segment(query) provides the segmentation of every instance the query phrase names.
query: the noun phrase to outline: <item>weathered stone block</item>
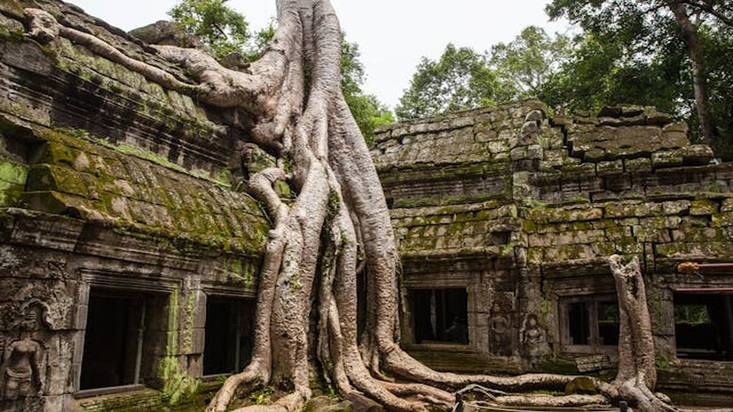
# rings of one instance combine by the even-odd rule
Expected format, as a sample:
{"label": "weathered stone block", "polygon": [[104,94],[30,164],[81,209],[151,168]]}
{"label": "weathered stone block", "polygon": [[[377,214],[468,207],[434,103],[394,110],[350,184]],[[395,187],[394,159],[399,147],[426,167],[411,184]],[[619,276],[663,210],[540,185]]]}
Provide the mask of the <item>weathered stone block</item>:
{"label": "weathered stone block", "polygon": [[543,249],[537,247],[533,247],[528,250],[527,256],[527,260],[529,264],[541,264],[543,261]]}
{"label": "weathered stone block", "polygon": [[583,160],[591,162],[596,162],[605,159],[607,153],[605,149],[599,148],[591,148],[584,151],[583,154]]}
{"label": "weathered stone block", "polygon": [[536,160],[542,159],[543,155],[543,150],[541,146],[537,144],[534,144],[527,147],[527,149],[526,154],[528,159],[538,159]]}
{"label": "weathered stone block", "polygon": [[460,128],[474,125],[474,118],[471,116],[460,116],[450,120],[449,125],[450,128]]}
{"label": "weathered stone block", "polygon": [[661,204],[651,202],[641,203],[634,203],[620,202],[618,203],[605,205],[605,217],[608,218],[633,217],[639,217],[657,215],[662,214],[662,209]]}
{"label": "weathered stone block", "polygon": [[721,212],[733,212],[733,198],[729,199],[727,199],[723,200],[721,207]]}
{"label": "weathered stone block", "polygon": [[664,151],[656,152],[652,154],[652,165],[654,169],[661,168],[680,166],[684,163],[683,153],[678,150],[673,151]]}
{"label": "weathered stone block", "polygon": [[663,202],[662,206],[664,214],[671,215],[679,215],[688,212],[691,206],[691,202],[687,200],[680,200],[678,201],[673,201]]}
{"label": "weathered stone block", "polygon": [[529,158],[528,150],[527,146],[518,146],[520,147],[516,147],[511,150],[510,155],[511,160],[523,160]]}
{"label": "weathered stone block", "polygon": [[682,132],[668,131],[663,134],[661,145],[662,148],[667,149],[676,149],[684,147],[690,144],[686,133]]}
{"label": "weathered stone block", "polygon": [[600,219],[603,217],[603,209],[592,207],[586,208],[563,208],[541,209],[532,209],[529,213],[529,219],[535,222],[540,223],[575,222],[580,221],[590,221]]}
{"label": "weathered stone block", "polygon": [[609,161],[602,161],[597,164],[597,173],[600,175],[614,174],[623,173],[624,169],[623,160],[619,160]]}
{"label": "weathered stone block", "polygon": [[580,230],[578,231],[566,231],[554,233],[535,234],[529,235],[528,239],[530,247],[543,246],[557,246],[571,244],[588,244],[602,240],[605,238],[605,234],[603,230]]}
{"label": "weathered stone block", "polygon": [[567,156],[567,149],[565,149],[564,136],[561,130],[556,128],[545,128],[542,133],[539,137],[544,149],[560,150],[564,151]]}
{"label": "weathered stone block", "polygon": [[712,215],[718,211],[718,207],[717,203],[707,199],[699,199],[691,202],[690,214],[694,216],[699,216]]}
{"label": "weathered stone block", "polygon": [[671,123],[667,125],[665,125],[662,129],[664,133],[678,132],[687,135],[689,128],[686,122],[677,122],[675,123]]}
{"label": "weathered stone block", "polygon": [[618,127],[624,125],[623,121],[615,117],[599,117],[598,120],[598,124],[601,126],[607,126]]}
{"label": "weathered stone block", "polygon": [[481,128],[474,128],[475,138],[477,142],[490,142],[496,140],[498,136],[497,132],[495,130],[481,127]]}
{"label": "weathered stone block", "polygon": [[543,121],[545,117],[544,113],[540,110],[532,110],[527,115],[526,114],[525,121],[531,122],[535,122],[539,124]]}
{"label": "weathered stone block", "polygon": [[733,212],[725,212],[718,215],[714,215],[713,218],[713,225],[720,226],[724,227],[733,226]]}
{"label": "weathered stone block", "polygon": [[711,147],[706,145],[690,145],[679,149],[685,165],[702,165],[710,163],[715,157],[714,153]]}
{"label": "weathered stone block", "polygon": [[563,262],[572,260],[589,259],[594,258],[597,256],[591,245],[577,244],[570,245],[566,245],[555,247],[549,247],[544,249],[545,262]]}
{"label": "weathered stone block", "polygon": [[650,158],[639,158],[635,159],[624,159],[625,167],[626,172],[646,172],[652,170],[652,164]]}
{"label": "weathered stone block", "polygon": [[505,140],[499,139],[488,142],[487,146],[489,150],[492,154],[503,153],[508,153],[510,149],[509,142]]}

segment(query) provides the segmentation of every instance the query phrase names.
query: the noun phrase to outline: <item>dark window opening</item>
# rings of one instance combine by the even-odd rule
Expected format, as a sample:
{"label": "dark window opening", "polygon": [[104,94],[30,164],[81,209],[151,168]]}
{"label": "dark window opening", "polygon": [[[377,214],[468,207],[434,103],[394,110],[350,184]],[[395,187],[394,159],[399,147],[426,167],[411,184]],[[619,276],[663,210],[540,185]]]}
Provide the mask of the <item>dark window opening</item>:
{"label": "dark window opening", "polygon": [[204,375],[213,375],[230,373],[241,370],[250,362],[254,340],[253,331],[254,314],[255,310],[253,302],[244,300],[224,299],[208,297],[207,304],[204,354],[203,366]]}
{"label": "dark window opening", "polygon": [[412,289],[409,293],[414,321],[415,343],[428,343],[432,342],[468,344],[467,312],[467,289]]}
{"label": "dark window opening", "polygon": [[619,307],[611,295],[592,295],[563,299],[560,304],[561,326],[563,350],[567,352],[592,353],[617,347],[619,335]]}
{"label": "dark window opening", "polygon": [[80,390],[108,388],[137,384],[141,384],[141,374],[143,366],[143,349],[147,319],[146,308],[147,298],[141,294],[128,294],[95,289],[90,290],[80,382]]}
{"label": "dark window opening", "polygon": [[733,361],[733,294],[695,294],[679,293],[674,295],[674,307],[677,354],[678,358]]}
{"label": "dark window opening", "polygon": [[620,319],[619,308],[616,303],[606,302],[598,302],[597,307],[598,329],[599,345],[603,346],[618,345],[619,341],[620,325]]}
{"label": "dark window opening", "polygon": [[577,302],[569,305],[568,314],[569,332],[570,340],[568,343],[572,345],[586,345],[589,343],[590,335],[590,326],[588,312],[588,304],[584,302]]}

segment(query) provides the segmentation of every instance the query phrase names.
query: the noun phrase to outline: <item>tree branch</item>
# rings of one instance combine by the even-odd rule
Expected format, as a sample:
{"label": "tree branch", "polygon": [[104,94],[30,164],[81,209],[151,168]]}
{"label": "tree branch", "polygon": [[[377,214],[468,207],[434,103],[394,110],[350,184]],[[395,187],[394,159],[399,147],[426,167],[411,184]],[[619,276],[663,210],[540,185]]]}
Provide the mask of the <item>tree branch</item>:
{"label": "tree branch", "polygon": [[671,4],[684,4],[715,17],[721,22],[729,26],[733,27],[733,16],[726,15],[724,11],[719,10],[714,7],[712,2],[708,1],[686,0],[675,0],[668,3]]}

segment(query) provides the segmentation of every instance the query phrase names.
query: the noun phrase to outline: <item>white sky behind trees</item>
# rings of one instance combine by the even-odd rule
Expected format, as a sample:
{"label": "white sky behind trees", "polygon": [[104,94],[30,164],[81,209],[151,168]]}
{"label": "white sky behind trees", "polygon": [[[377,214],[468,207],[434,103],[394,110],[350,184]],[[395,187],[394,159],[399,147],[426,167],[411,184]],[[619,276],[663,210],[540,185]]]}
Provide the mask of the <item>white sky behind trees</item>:
{"label": "white sky behind trees", "polygon": [[[348,40],[359,44],[367,77],[364,91],[374,94],[384,103],[393,108],[408,85],[421,57],[438,58],[448,43],[471,47],[478,51],[489,50],[495,43],[511,41],[527,25],[543,26],[549,33],[568,30],[567,22],[549,22],[544,10],[547,0],[331,0],[336,9]],[[179,1],[175,0],[65,0],[81,7],[87,12],[127,31],[163,19],[169,19],[167,12]],[[275,14],[275,0],[229,0],[229,5],[244,14],[252,28],[264,27]]]}

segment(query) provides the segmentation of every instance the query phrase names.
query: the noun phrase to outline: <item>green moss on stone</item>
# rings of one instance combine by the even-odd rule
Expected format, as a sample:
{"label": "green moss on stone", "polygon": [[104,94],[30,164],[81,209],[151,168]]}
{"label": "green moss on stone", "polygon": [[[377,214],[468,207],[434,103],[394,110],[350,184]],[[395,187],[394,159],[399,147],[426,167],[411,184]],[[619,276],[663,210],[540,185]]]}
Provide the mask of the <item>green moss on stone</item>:
{"label": "green moss on stone", "polygon": [[144,238],[164,238],[163,243],[183,253],[198,253],[208,248],[226,252],[253,255],[261,253],[266,242],[269,225],[257,203],[248,196],[230,191],[226,186],[215,184],[209,179],[201,179],[158,156],[127,145],[117,146],[91,137],[83,130],[44,130],[38,132],[38,136],[46,140],[38,163],[33,166],[28,177],[28,192],[22,196],[38,210],[103,221],[112,224],[118,233]]}
{"label": "green moss on stone", "polygon": [[20,200],[26,180],[28,171],[27,166],[4,159],[0,157],[0,207],[11,206],[16,205]]}
{"label": "green moss on stone", "polygon": [[178,317],[180,309],[178,300],[180,292],[175,289],[170,295],[168,309],[168,322],[169,328],[168,337],[166,345],[166,355],[160,362],[158,366],[158,374],[163,383],[162,389],[164,400],[171,405],[177,405],[185,402],[191,398],[197,391],[200,381],[192,377],[180,366],[178,355]]}

